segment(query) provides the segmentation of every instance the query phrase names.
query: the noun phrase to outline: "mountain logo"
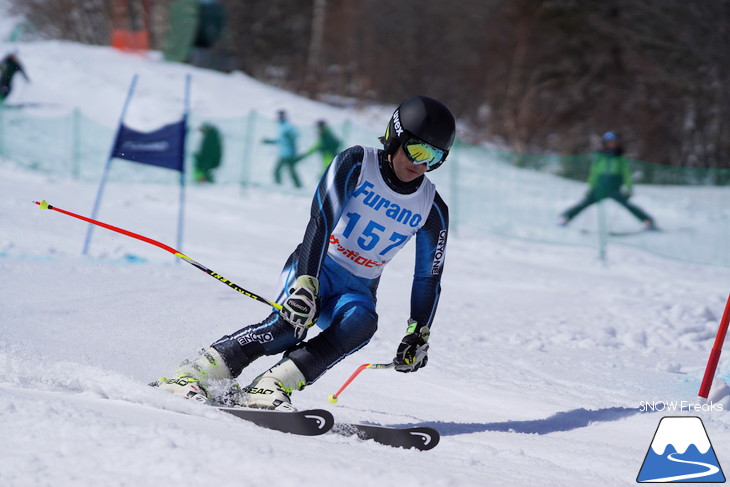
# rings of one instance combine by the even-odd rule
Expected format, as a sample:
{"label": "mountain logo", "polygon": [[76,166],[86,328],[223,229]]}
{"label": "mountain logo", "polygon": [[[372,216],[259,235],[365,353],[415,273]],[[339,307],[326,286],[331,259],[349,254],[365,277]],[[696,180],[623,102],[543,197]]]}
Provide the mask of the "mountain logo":
{"label": "mountain logo", "polygon": [[683,417],[664,417],[660,421],[637,478],[637,482],[644,483],[693,482],[702,483],[724,483],[726,479],[720,466],[703,424],[699,417],[681,416]]}

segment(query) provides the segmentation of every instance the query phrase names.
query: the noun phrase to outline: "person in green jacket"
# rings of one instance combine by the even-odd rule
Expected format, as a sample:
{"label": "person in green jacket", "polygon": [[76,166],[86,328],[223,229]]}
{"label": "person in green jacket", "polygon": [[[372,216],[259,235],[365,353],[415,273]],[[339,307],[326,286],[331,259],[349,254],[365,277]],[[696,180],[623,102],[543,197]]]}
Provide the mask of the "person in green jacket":
{"label": "person in green jacket", "polygon": [[19,60],[16,54],[13,52],[4,57],[0,62],[0,105],[2,105],[12,91],[12,82],[16,73],[20,73],[28,82],[30,81]]}
{"label": "person in green jacket", "polygon": [[331,129],[324,120],[319,120],[317,123],[317,132],[318,138],[314,145],[299,158],[301,159],[305,158],[316,152],[320,152],[322,159],[322,174],[325,171],[334,158],[341,151],[341,142],[339,138],[337,138]]}
{"label": "person in green jacket", "polygon": [[202,133],[202,138],[198,152],[194,154],[195,162],[195,179],[197,182],[210,183],[214,182],[213,170],[220,166],[223,151],[222,140],[219,130],[213,125],[209,123],[204,123],[199,129]]}
{"label": "person in green jacket", "polygon": [[580,202],[563,212],[559,222],[561,226],[565,226],[582,211],[591,205],[607,198],[615,200],[630,212],[642,223],[645,229],[657,230],[654,219],[639,207],[629,202],[632,193],[633,183],[628,159],[624,157],[620,136],[614,132],[608,132],[603,135],[602,140],[603,145],[602,150],[597,153],[592,163],[588,182],[589,189],[584,198]]}

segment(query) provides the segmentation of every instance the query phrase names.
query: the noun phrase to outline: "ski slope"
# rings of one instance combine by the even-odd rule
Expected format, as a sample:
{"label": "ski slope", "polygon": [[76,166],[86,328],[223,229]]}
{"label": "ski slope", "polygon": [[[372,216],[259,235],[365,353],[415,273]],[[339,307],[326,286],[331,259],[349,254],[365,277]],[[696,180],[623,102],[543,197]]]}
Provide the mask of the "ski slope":
{"label": "ski slope", "polygon": [[[180,361],[220,337],[265,317],[270,311],[157,248],[98,228],[88,258],[80,255],[87,225],[60,214],[39,209],[31,201],[44,199],[63,209],[89,215],[96,190],[94,183],[30,171],[0,159],[0,432],[0,486],[35,486],[334,485],[465,486],[504,485],[632,486],[662,415],[691,414],[702,418],[721,464],[730,464],[730,397],[717,382],[714,410],[645,412],[641,404],[654,401],[683,401],[695,408],[696,393],[728,293],[727,269],[697,266],[665,260],[632,249],[614,248],[609,264],[599,262],[593,250],[521,242],[489,236],[464,228],[449,241],[441,302],[432,333],[428,366],[413,375],[367,369],[343,394],[335,407],[326,401],[361,363],[389,362],[406,328],[413,250],[406,248],[386,269],[379,292],[380,331],[366,348],[342,361],[316,383],[292,397],[298,408],[326,407],[342,420],[396,425],[429,424],[441,430],[441,443],[431,452],[406,451],[335,435],[307,438],[263,430],[201,405],[189,403],[145,385],[172,372]],[[113,126],[129,79],[134,71],[158,81],[140,94],[147,109],[129,115],[151,126],[179,109],[179,95],[165,89],[165,81],[180,79],[190,70],[199,87],[192,106],[216,116],[238,115],[250,109],[273,112],[283,104],[304,117],[353,118],[365,125],[373,116],[324,106],[265,86],[241,74],[225,75],[123,54],[108,49],[48,41],[20,45],[20,52],[34,83],[18,87],[17,96],[42,101],[59,100]],[[272,297],[281,265],[302,237],[310,210],[308,198],[253,189],[242,195],[237,185],[188,188],[184,253],[245,288]],[[174,245],[178,193],[175,185],[109,183],[99,219]],[[244,371],[239,381],[245,384],[279,358],[266,356]],[[651,197],[671,203],[673,194],[655,188]],[[730,358],[723,358],[717,375],[730,377]],[[378,130],[386,121],[372,121]]]}

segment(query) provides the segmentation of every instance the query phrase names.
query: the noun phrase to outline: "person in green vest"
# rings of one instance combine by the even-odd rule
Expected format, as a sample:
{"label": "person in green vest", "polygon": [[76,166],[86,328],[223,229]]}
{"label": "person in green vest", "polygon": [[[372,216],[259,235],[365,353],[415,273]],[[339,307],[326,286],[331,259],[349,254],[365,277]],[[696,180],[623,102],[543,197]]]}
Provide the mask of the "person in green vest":
{"label": "person in green vest", "polygon": [[606,198],[610,198],[618,202],[640,221],[646,230],[658,230],[653,218],[643,210],[629,201],[632,194],[633,184],[629,162],[623,155],[624,151],[621,142],[620,136],[614,132],[606,132],[602,138],[602,149],[596,153],[592,163],[588,181],[589,189],[584,198],[579,202],[562,213],[559,222],[560,226],[565,226],[582,211],[588,207]]}
{"label": "person in green vest", "polygon": [[12,83],[14,76],[18,73],[22,74],[26,81],[30,81],[21,64],[16,54],[14,52],[5,56],[0,62],[0,105],[2,105],[12,91]]}
{"label": "person in green vest", "polygon": [[223,148],[222,139],[219,130],[213,125],[209,123],[204,123],[199,129],[202,133],[202,138],[199,149],[194,155],[195,161],[195,179],[197,182],[208,183],[214,182],[213,171],[220,166],[223,152]]}
{"label": "person in green vest", "polygon": [[302,159],[307,157],[317,152],[321,153],[322,161],[322,174],[325,171],[334,158],[341,151],[341,141],[323,119],[322,120],[317,121],[317,140],[311,148],[300,157]]}

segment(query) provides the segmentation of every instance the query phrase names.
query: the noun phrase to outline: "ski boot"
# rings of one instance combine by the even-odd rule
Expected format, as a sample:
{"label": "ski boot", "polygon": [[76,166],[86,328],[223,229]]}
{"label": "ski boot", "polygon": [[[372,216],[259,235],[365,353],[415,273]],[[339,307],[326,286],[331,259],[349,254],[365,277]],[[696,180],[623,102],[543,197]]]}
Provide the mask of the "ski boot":
{"label": "ski boot", "polygon": [[285,411],[297,411],[291,403],[290,397],[293,390],[302,390],[306,384],[305,378],[294,362],[286,358],[258,377],[248,386],[241,389],[245,394],[243,402],[247,407]]}
{"label": "ski boot", "polygon": [[177,395],[203,403],[207,403],[209,398],[207,390],[209,379],[220,380],[232,378],[230,371],[219,352],[210,346],[201,350],[198,357],[194,361],[184,360],[175,373],[175,377],[169,378],[161,378],[156,385],[162,389],[171,393]]}

